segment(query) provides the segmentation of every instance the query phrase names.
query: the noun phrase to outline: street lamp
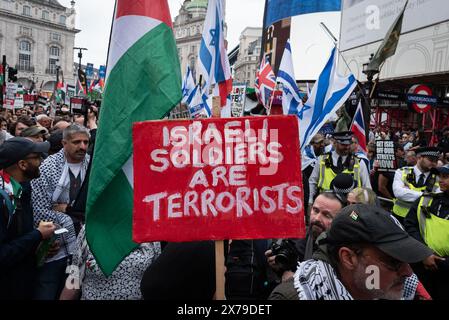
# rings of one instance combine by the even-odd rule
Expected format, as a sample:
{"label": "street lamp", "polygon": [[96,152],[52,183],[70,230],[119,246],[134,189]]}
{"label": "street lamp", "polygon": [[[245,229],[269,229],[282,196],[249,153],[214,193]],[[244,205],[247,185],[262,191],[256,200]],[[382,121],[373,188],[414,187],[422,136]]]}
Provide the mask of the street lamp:
{"label": "street lamp", "polygon": [[[366,104],[362,104],[362,107],[365,124],[365,132],[367,138],[369,135],[369,129],[371,114],[371,98],[374,90],[373,83],[373,79],[374,75],[378,74],[380,70],[370,68],[370,64],[373,58],[374,54],[371,54],[368,62],[362,65],[362,72],[367,76],[367,81],[363,87],[364,92],[363,94]],[[365,94],[368,96],[365,98]]]}
{"label": "street lamp", "polygon": [[81,68],[82,55],[82,51],[85,50],[87,51],[88,50],[87,48],[75,47],[74,46],[74,50],[79,50],[78,55],[79,61],[79,65],[78,70],[82,69]]}
{"label": "street lamp", "polygon": [[372,61],[374,54],[371,54],[368,62],[363,64],[362,67],[362,73],[364,73],[365,74],[367,78],[367,82],[368,88],[369,98],[371,98],[371,94],[373,81],[372,82],[374,75],[376,75],[380,71],[376,69],[371,69],[369,66],[371,61]]}

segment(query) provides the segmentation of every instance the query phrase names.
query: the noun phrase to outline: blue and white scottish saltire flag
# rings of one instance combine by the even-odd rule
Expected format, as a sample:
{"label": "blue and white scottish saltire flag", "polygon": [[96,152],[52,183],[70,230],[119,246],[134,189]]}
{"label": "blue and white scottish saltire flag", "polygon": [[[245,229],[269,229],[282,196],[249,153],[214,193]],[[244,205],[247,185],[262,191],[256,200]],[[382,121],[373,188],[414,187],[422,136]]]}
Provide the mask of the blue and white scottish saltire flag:
{"label": "blue and white scottish saltire flag", "polygon": [[301,150],[304,150],[305,146],[309,144],[311,139],[321,128],[325,124],[329,117],[339,109],[348,98],[358,83],[352,74],[345,77],[340,76],[337,72],[336,64],[337,60],[336,48],[334,47],[331,53],[330,57],[315,84],[307,101],[298,112],[300,132],[300,142]]}
{"label": "blue and white scottish saltire flag", "polygon": [[187,70],[185,76],[183,80],[182,87],[182,97],[183,95],[182,102],[185,103],[187,101],[190,95],[190,94],[195,87],[195,82],[193,77],[192,72],[189,66],[187,66]]}
{"label": "blue and white scottish saltire flag", "polygon": [[265,9],[266,15],[264,26],[266,28],[278,21],[285,18],[297,15],[304,14],[319,12],[337,11],[341,11],[341,0],[267,0]]}
{"label": "blue and white scottish saltire flag", "polygon": [[277,82],[282,83],[282,99],[283,115],[296,114],[302,106],[302,101],[300,95],[299,89],[296,83],[293,67],[292,55],[290,43],[290,40],[287,40],[285,49],[282,58],[279,69],[277,78]]}
{"label": "blue and white scottish saltire flag", "polygon": [[225,46],[223,17],[224,13],[224,7],[223,0],[209,0],[207,12],[205,20],[199,54],[199,73],[203,76],[204,84],[204,92],[209,93],[210,87],[214,84],[214,96],[220,95],[221,106],[225,106],[227,97],[232,90],[232,81],[229,61]]}
{"label": "blue and white scottish saltire flag", "polygon": [[200,85],[197,85],[192,91],[188,99],[187,98],[187,103],[189,106],[189,110],[192,118],[211,117],[211,109],[208,103],[208,98],[206,94],[202,92]]}

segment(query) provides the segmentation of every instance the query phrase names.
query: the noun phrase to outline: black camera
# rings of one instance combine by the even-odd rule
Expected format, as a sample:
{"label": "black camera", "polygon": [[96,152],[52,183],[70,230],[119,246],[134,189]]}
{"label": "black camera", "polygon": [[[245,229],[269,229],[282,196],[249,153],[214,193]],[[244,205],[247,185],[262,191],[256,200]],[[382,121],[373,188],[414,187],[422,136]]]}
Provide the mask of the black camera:
{"label": "black camera", "polygon": [[288,270],[292,271],[296,271],[299,255],[299,252],[295,245],[293,241],[289,239],[277,239],[279,240],[273,241],[270,248],[274,257],[275,255],[275,262],[278,266],[281,272],[288,271]]}

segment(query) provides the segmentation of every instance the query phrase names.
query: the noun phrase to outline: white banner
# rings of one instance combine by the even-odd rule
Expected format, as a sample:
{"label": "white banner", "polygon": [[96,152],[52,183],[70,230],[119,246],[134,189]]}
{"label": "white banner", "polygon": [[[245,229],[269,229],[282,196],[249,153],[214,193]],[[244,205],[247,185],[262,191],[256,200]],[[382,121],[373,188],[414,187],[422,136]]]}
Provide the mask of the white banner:
{"label": "white banner", "polygon": [[16,92],[17,94],[18,85],[17,83],[9,82],[7,82],[6,87],[6,99],[10,100],[14,100],[15,98]]}
{"label": "white banner", "polygon": [[246,90],[246,85],[234,85],[231,94],[231,113],[232,117],[240,117],[244,114],[243,113],[245,102],[246,94],[245,96]]}
{"label": "white banner", "polygon": [[16,109],[20,109],[24,107],[24,102],[23,95],[16,95],[15,97],[14,104],[14,108]]}
{"label": "white banner", "polygon": [[[383,39],[391,25],[399,14],[405,4],[405,0],[343,0],[343,5],[340,38],[340,50],[343,51],[368,44]],[[404,16],[402,28],[402,33],[420,29],[435,24],[449,20],[449,1],[445,0],[409,0]]]}

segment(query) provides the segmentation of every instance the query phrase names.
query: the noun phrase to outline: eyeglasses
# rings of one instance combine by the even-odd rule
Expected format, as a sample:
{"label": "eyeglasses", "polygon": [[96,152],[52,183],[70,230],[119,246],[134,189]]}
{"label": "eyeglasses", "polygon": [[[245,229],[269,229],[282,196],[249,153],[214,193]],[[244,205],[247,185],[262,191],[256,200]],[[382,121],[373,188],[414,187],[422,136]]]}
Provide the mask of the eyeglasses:
{"label": "eyeglasses", "polygon": [[395,272],[399,272],[399,271],[406,263],[389,256],[387,256],[381,257],[378,253],[375,258],[373,255],[367,254],[361,254],[361,252],[356,252],[356,255],[360,255],[366,257],[371,257],[375,260],[376,260],[381,264],[387,269],[390,271]]}
{"label": "eyeglasses", "polygon": [[406,263],[390,257],[391,258],[386,259],[378,258],[378,261],[385,267],[389,270],[395,272],[399,272],[399,271]]}
{"label": "eyeglasses", "polygon": [[360,246],[362,247],[346,245],[350,249],[351,249],[356,256],[360,256],[365,258],[370,257],[374,260],[378,261],[381,264],[387,269],[390,271],[395,272],[397,273],[406,263],[385,255],[385,257],[380,256],[380,254],[373,255],[365,253],[366,246]]}

